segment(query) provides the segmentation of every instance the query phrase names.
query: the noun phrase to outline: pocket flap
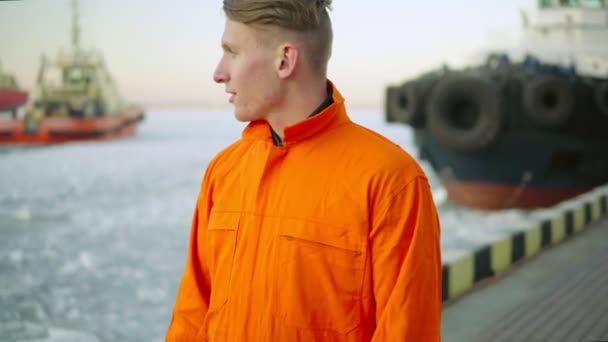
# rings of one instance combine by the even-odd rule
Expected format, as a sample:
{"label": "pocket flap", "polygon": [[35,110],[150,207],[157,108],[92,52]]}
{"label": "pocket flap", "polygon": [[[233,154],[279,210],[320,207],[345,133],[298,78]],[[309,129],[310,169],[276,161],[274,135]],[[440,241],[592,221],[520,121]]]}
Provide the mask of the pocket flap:
{"label": "pocket flap", "polygon": [[216,212],[212,211],[210,215],[207,230],[227,230],[234,231],[238,230],[239,223],[240,219],[240,213],[236,212]]}
{"label": "pocket flap", "polygon": [[363,252],[363,243],[358,226],[348,227],[336,227],[320,223],[297,220],[287,220],[282,224],[281,231],[281,236],[288,239],[292,238],[314,242],[325,245],[350,251],[360,254]]}

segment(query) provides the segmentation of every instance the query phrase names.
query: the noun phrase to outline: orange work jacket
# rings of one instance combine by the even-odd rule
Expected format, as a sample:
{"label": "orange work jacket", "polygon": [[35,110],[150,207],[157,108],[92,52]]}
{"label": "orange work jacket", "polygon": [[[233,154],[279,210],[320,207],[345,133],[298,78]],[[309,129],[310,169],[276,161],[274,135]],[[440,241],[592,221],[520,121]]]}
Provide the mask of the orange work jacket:
{"label": "orange work jacket", "polygon": [[252,121],[245,129],[241,139],[218,154],[210,163],[205,174],[193,219],[186,268],[179,288],[171,322],[166,337],[166,341],[333,341],[439,341],[441,309],[441,266],[439,221],[427,178],[415,160],[398,146],[381,136],[350,121],[346,113],[343,98],[334,87],[333,103],[318,114],[285,129],[282,148],[273,144],[270,126],[264,121]]}

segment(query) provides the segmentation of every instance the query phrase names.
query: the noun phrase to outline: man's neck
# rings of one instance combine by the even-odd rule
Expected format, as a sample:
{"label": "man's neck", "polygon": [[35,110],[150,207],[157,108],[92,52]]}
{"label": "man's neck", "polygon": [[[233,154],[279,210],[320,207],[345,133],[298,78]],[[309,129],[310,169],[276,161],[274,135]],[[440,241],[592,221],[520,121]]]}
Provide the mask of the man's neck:
{"label": "man's neck", "polygon": [[304,120],[314,112],[327,97],[327,80],[312,86],[302,87],[292,86],[287,93],[285,99],[283,108],[278,110],[267,117],[267,120],[274,132],[282,139],[284,128],[292,125]]}

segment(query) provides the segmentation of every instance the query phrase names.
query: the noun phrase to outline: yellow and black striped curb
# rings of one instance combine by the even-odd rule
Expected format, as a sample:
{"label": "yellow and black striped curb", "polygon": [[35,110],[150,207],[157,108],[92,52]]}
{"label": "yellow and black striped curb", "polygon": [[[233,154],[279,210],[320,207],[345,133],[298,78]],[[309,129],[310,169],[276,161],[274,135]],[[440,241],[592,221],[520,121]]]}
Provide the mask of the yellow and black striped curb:
{"label": "yellow and black striped curb", "polygon": [[443,265],[442,272],[442,301],[446,302],[463,294],[481,280],[499,275],[510,268],[513,264],[539,253],[542,249],[555,244],[570,236],[582,231],[592,223],[596,222],[608,215],[608,191],[605,191],[591,199],[587,199],[574,206],[563,210],[553,216],[536,223],[523,230],[474,250],[471,254],[466,255]]}

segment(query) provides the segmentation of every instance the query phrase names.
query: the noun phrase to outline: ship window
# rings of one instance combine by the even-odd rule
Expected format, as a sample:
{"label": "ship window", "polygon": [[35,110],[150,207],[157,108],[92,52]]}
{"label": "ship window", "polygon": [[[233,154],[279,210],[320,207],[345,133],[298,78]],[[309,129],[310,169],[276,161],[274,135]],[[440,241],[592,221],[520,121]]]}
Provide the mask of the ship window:
{"label": "ship window", "polygon": [[[573,7],[592,8],[590,9],[599,8],[604,8],[606,4],[606,0],[559,0],[559,6],[564,7]],[[549,7],[553,7],[553,0],[540,0],[540,6],[545,8]]]}
{"label": "ship window", "polygon": [[605,6],[606,5],[604,0],[579,0],[581,7],[586,8],[593,8],[591,9],[600,8],[604,8]]}
{"label": "ship window", "polygon": [[539,2],[539,6],[542,8],[549,8],[554,7],[553,0],[540,0]]}
{"label": "ship window", "polygon": [[64,90],[70,93],[82,93],[86,92],[89,86],[90,80],[89,71],[86,67],[74,66],[65,69],[63,74],[64,78],[64,85],[63,83]]}
{"label": "ship window", "polygon": [[576,7],[577,5],[577,1],[575,0],[559,0],[559,2],[560,6],[565,7]]}
{"label": "ship window", "polygon": [[66,81],[72,83],[79,82],[83,77],[83,73],[81,69],[79,68],[71,68],[66,70],[66,74],[65,75]]}

